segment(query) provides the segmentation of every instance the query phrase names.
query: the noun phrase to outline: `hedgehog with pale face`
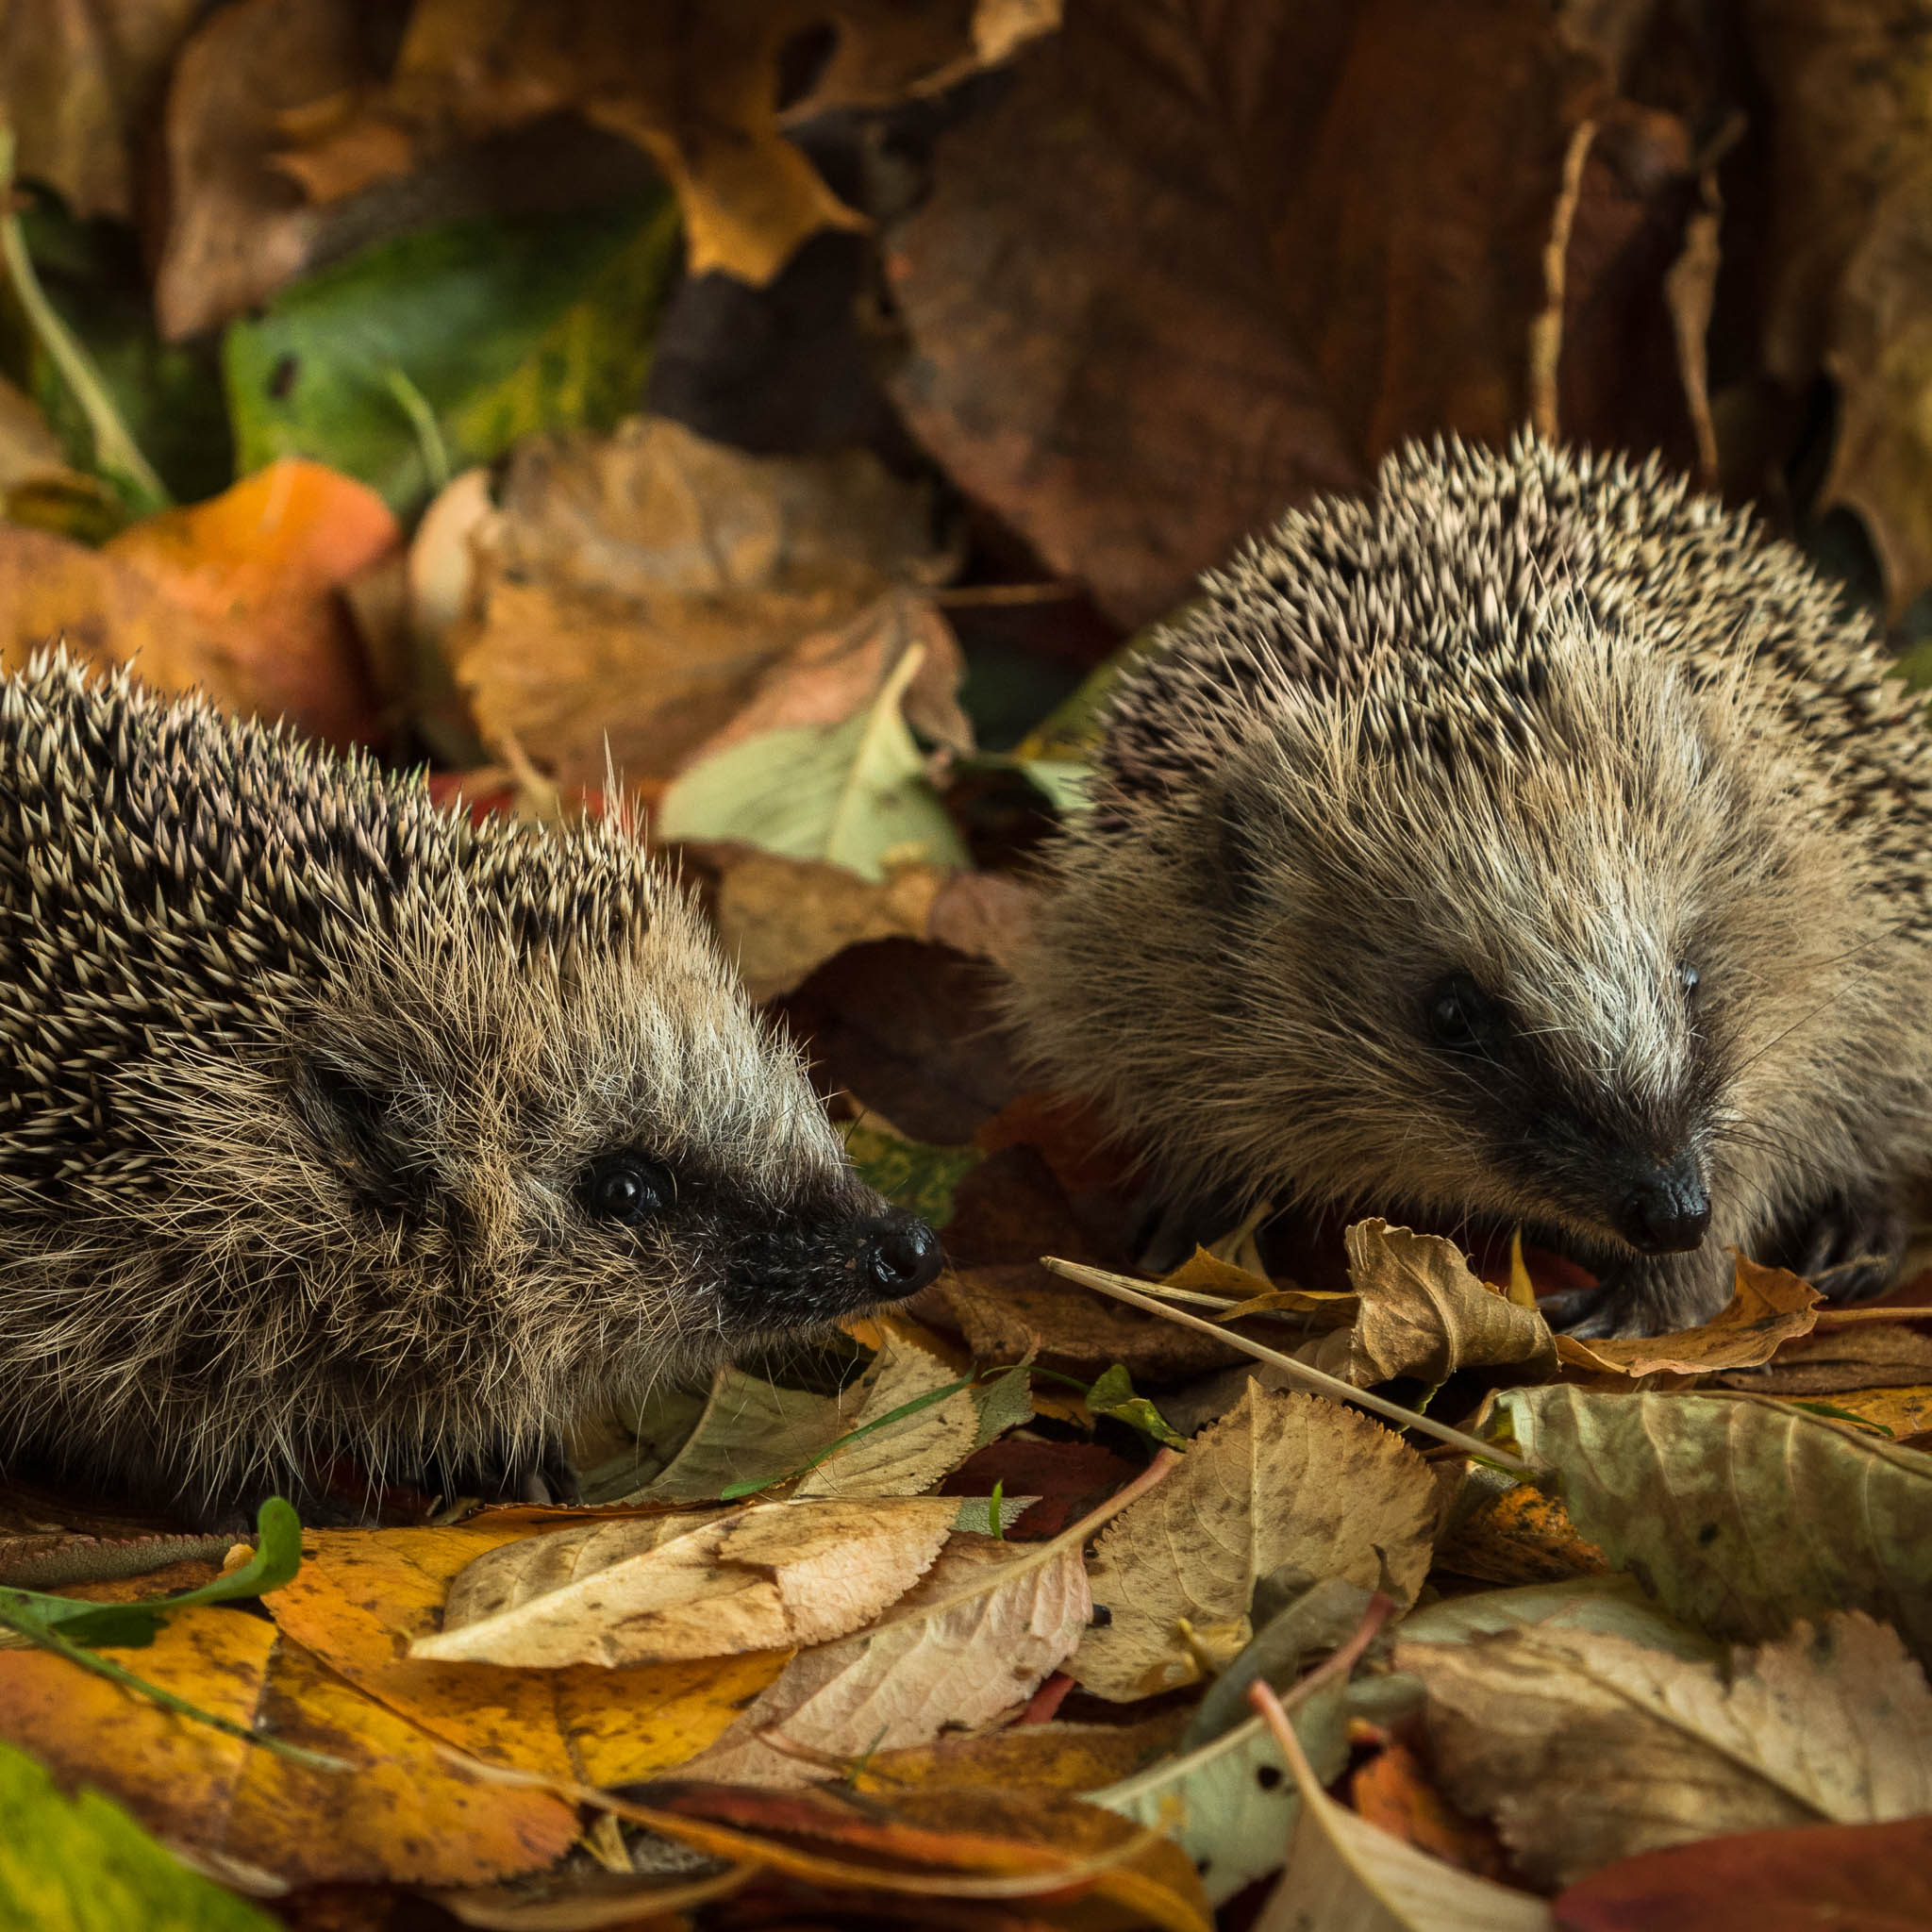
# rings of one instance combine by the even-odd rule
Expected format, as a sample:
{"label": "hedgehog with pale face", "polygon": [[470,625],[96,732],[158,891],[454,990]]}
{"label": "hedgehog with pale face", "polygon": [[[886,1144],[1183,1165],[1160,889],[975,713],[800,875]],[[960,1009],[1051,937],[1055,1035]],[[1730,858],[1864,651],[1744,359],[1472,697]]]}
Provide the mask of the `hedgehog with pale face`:
{"label": "hedgehog with pale face", "polygon": [[1110,704],[1091,804],[1058,842],[1032,953],[1017,972],[1012,1014],[1045,1075],[1093,1103],[1151,1158],[1170,1227],[1212,1234],[1264,1202],[1524,1231],[1597,1278],[1544,1306],[1579,1334],[1659,1332],[1709,1319],[1730,1296],[1734,1250],[1800,1269],[1840,1296],[1876,1291],[1896,1270],[1914,1197],[1932,1169],[1932,734],[1858,620],[1796,552],[1657,471],[1523,439],[1505,457],[1456,444],[1408,448],[1385,463],[1371,499],[1323,502],[1244,546]]}
{"label": "hedgehog with pale face", "polygon": [[558,835],[440,811],[418,782],[116,679],[100,686],[57,657],[0,685],[0,1447],[216,1512],[274,1487],[311,1483],[343,1459],[372,1482],[425,1473],[517,1486],[576,1417],[753,1344],[902,1298],[938,1272],[937,1239],[857,1179],[791,1047],[758,1020],[689,906],[621,826]]}

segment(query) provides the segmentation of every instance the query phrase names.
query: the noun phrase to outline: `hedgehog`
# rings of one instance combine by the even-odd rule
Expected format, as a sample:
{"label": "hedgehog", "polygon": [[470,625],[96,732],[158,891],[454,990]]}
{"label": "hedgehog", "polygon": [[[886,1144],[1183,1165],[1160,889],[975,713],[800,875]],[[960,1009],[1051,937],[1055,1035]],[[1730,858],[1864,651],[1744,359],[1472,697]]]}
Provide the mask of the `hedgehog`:
{"label": "hedgehog", "polygon": [[1707,1321],[1732,1294],[1734,1253],[1797,1270],[1840,1297],[1879,1291],[1893,1275],[1932,1160],[1932,733],[1870,629],[1794,548],[1661,469],[1521,436],[1505,454],[1443,440],[1391,455],[1367,499],[1323,499],[1245,543],[1117,687],[1105,711],[1087,806],[1049,844],[1036,932],[1008,997],[1021,1042],[1046,1081],[1091,1103],[1150,1166],[1159,1259],[1264,1209],[1391,1213],[1451,1232],[1517,1230],[1585,1271],[1543,1307],[1581,1335],[1663,1333]]}
{"label": "hedgehog", "polygon": [[799,1050],[755,1014],[681,889],[614,817],[566,834],[441,810],[424,783],[189,698],[158,697],[123,673],[102,682],[57,652],[0,684],[0,1457],[58,1464],[212,1521],[275,1488],[324,1497],[329,1470],[535,1494],[571,1421],[750,1347],[905,1297],[938,1273],[937,1237],[861,1183],[808,1082]]}

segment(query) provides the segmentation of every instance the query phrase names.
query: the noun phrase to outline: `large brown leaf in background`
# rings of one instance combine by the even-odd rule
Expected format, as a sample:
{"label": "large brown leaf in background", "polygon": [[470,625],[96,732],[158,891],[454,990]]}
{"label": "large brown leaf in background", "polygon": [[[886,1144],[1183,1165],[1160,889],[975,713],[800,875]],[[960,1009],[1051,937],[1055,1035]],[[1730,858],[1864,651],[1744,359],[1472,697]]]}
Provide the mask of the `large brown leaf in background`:
{"label": "large brown leaf in background", "polygon": [[497,509],[481,519],[470,539],[481,564],[467,617],[448,634],[453,669],[488,742],[517,745],[561,784],[602,785],[608,757],[630,783],[667,777],[737,717],[786,653],[813,635],[843,627],[897,585],[940,580],[953,564],[931,541],[931,495],[924,484],[900,481],[863,450],[809,458],[758,458],[708,441],[666,420],[641,416],[608,436],[530,438],[509,458]]}
{"label": "large brown leaf in background", "polygon": [[1753,0],[1740,16],[1773,108],[1773,254],[1763,318],[1763,355],[1769,375],[1800,391],[1822,366],[1838,386],[1841,420],[1819,508],[1841,502],[1859,513],[1879,558],[1893,614],[1932,581],[1932,18],[1916,0]]}
{"label": "large brown leaf in background", "polygon": [[[895,393],[914,428],[953,477],[1012,521],[1056,568],[1087,577],[1110,615],[1133,624],[1164,610],[1241,534],[1321,489],[1355,487],[1402,437],[1448,429],[1500,441],[1528,414],[1531,325],[1552,297],[1543,264],[1573,127],[1608,103],[1603,61],[1561,38],[1547,8],[1525,0],[1473,8],[1441,0],[1200,5],[1088,0],[1070,8],[1062,34],[1022,56],[1010,94],[940,143],[933,197],[894,237],[888,264],[913,339]],[[1608,141],[1580,200],[1566,305],[1581,319],[1607,302],[1593,359],[1626,354],[1620,332],[1634,304],[1666,319],[1656,281],[1676,250],[1674,220],[1653,234],[1653,202],[1684,195],[1685,141],[1662,114]],[[1616,385],[1564,370],[1579,401]],[[1656,261],[1631,291],[1633,254]]]}
{"label": "large brown leaf in background", "polygon": [[17,172],[56,187],[77,214],[132,216],[138,208],[140,142],[158,107],[175,50],[202,8],[202,0],[10,0],[0,11],[0,93],[18,142]]}

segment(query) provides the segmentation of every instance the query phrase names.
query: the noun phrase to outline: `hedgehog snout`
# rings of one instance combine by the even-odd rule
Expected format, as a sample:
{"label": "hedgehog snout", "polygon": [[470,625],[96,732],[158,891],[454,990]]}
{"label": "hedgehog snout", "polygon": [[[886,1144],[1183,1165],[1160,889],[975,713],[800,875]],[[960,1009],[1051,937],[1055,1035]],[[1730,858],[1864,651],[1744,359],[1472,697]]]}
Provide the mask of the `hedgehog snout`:
{"label": "hedgehog snout", "polygon": [[1690,1251],[1701,1245],[1711,1220],[1712,1204],[1703,1164],[1694,1151],[1686,1148],[1664,1159],[1646,1161],[1620,1178],[1624,1188],[1613,1217],[1618,1233],[1643,1255],[1659,1255]]}
{"label": "hedgehog snout", "polygon": [[938,1236],[926,1223],[908,1216],[874,1224],[861,1249],[860,1269],[880,1294],[894,1297],[908,1295],[929,1285],[938,1276],[941,1264],[941,1249]]}

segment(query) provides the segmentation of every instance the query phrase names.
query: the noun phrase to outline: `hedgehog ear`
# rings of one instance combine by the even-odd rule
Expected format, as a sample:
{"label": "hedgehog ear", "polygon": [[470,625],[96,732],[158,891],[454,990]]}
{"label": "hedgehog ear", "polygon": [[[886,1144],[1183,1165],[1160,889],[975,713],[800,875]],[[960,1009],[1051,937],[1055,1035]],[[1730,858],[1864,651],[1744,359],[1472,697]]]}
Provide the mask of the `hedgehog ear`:
{"label": "hedgehog ear", "polygon": [[1253,774],[1237,762],[1209,798],[1208,849],[1212,870],[1224,896],[1241,909],[1251,909],[1261,902],[1269,858],[1277,837],[1279,815],[1264,786],[1256,782]]}
{"label": "hedgehog ear", "polygon": [[358,1080],[335,1062],[307,1058],[294,1076],[291,1092],[297,1114],[354,1192],[365,1205],[385,1212],[399,1212],[420,1206],[423,1191],[416,1185],[396,1124],[393,1097]]}

